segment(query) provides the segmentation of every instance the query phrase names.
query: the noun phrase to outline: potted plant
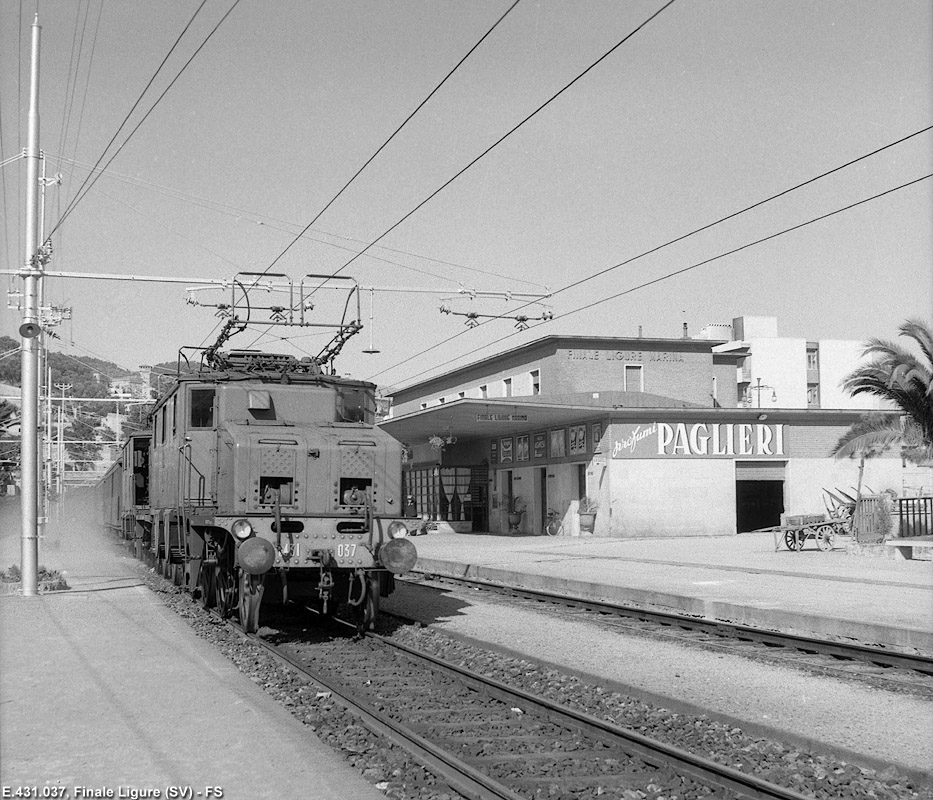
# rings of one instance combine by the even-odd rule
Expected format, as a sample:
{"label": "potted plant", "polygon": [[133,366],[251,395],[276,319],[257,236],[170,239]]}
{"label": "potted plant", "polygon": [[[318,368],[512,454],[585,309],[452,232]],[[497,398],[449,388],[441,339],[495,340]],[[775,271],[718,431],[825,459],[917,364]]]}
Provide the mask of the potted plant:
{"label": "potted plant", "polygon": [[585,533],[592,534],[595,527],[595,521],[598,508],[598,502],[595,498],[587,497],[583,497],[579,502],[578,512],[579,516],[580,532]]}
{"label": "potted plant", "polygon": [[520,496],[509,496],[507,500],[507,513],[510,533],[518,531],[526,507],[524,502]]}

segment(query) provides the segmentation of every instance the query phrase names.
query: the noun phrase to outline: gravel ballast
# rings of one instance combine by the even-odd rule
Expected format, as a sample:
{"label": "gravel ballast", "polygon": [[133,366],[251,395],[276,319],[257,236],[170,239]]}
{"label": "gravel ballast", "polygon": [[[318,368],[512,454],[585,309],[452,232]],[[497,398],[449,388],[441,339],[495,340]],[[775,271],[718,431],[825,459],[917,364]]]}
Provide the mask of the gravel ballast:
{"label": "gravel ballast", "polygon": [[[680,713],[610,690],[576,676],[449,638],[440,631],[405,625],[392,634],[400,641],[530,692],[543,694],[551,699],[744,770],[815,797],[890,800],[906,798],[933,800],[931,788],[918,786],[896,769],[874,770],[828,756],[810,752],[771,739],[747,735],[740,727],[698,716]],[[185,618],[197,634],[210,640],[247,675],[302,721],[316,735],[342,753],[350,763],[389,797],[449,800],[457,796],[397,748],[390,747],[364,727],[333,698],[208,613],[177,588],[149,573],[148,580],[169,606]],[[638,800],[653,796],[638,791],[625,800]],[[523,619],[512,619],[512,624],[522,625]]]}

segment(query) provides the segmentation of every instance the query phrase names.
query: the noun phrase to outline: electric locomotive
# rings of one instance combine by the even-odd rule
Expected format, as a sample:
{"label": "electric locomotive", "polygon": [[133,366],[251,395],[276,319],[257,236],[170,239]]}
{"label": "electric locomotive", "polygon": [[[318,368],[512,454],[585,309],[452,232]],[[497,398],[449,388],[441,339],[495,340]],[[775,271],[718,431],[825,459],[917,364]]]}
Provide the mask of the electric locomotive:
{"label": "electric locomotive", "polygon": [[200,597],[202,604],[226,617],[236,613],[247,632],[257,630],[262,599],[285,602],[292,600],[313,604],[323,614],[332,613],[338,603],[348,603],[361,630],[373,624],[380,600],[394,589],[394,576],[411,570],[418,555],[408,536],[418,521],[405,519],[401,480],[402,445],[375,426],[375,385],[324,373],[319,360],[237,349],[224,354],[211,349],[208,365],[182,372],[156,404],[151,416],[152,436],[131,438],[122,460],[123,471],[136,471],[123,484],[135,494],[122,502],[131,511],[124,523],[125,534],[137,540],[137,550],[164,574]]}

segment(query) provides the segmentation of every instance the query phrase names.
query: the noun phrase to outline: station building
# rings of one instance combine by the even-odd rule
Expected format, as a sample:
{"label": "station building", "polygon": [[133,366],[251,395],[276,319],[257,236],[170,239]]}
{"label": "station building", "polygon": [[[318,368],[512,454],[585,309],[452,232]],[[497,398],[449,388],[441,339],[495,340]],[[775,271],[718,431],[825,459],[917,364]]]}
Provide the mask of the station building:
{"label": "station building", "polygon": [[[779,524],[781,515],[825,512],[824,488],[854,493],[859,481],[859,462],[833,459],[829,453],[842,434],[865,412],[863,408],[829,408],[808,403],[805,389],[792,408],[770,400],[780,392],[769,385],[760,405],[749,400],[748,360],[756,358],[762,370],[769,359],[753,353],[750,342],[731,333],[715,339],[707,328],[699,338],[640,338],[549,336],[393,392],[390,414],[380,425],[406,445],[405,484],[419,514],[442,527],[463,531],[509,532],[508,513],[514,497],[524,510],[517,531],[540,534],[551,509],[561,518],[567,536],[580,533],[580,511],[584,503],[597,505],[594,535],[606,537],[652,537],[731,534]],[[901,459],[897,455],[866,460],[861,483],[873,491],[902,490],[904,477]],[[802,373],[807,378],[807,345],[801,340]]]}

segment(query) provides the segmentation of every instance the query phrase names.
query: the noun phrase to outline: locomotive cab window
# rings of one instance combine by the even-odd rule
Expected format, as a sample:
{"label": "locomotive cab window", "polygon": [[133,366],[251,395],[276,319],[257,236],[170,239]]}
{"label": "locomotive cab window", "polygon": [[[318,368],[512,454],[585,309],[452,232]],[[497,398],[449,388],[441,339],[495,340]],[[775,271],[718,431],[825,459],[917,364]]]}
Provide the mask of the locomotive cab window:
{"label": "locomotive cab window", "polygon": [[215,389],[192,389],[190,393],[190,428],[212,428],[214,424],[214,409]]}
{"label": "locomotive cab window", "polygon": [[373,425],[375,417],[374,403],[369,392],[362,388],[356,387],[343,387],[338,390],[337,397],[337,420],[343,422],[359,422]]}

